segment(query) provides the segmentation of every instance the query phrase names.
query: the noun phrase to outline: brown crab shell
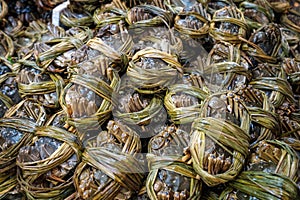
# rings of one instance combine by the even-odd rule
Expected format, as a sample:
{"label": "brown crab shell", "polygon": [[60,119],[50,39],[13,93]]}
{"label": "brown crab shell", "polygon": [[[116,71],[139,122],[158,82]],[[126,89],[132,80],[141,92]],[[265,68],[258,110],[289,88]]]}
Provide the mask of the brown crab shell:
{"label": "brown crab shell", "polygon": [[202,180],[209,186],[214,186],[233,180],[240,172],[243,168],[248,152],[250,137],[249,133],[250,127],[250,114],[249,114],[246,106],[239,95],[236,95],[229,91],[230,92],[225,92],[215,93],[205,99],[200,114],[199,118],[195,119],[192,126],[190,145],[189,151],[190,150],[193,162],[193,167]]}
{"label": "brown crab shell", "polygon": [[141,149],[141,144],[140,139],[136,132],[135,132],[128,127],[116,121],[110,120],[107,125],[107,131],[101,131],[98,135],[96,139],[91,139],[88,145],[82,155],[82,161],[75,170],[74,182],[77,192],[76,196],[82,199],[129,199],[132,195],[134,193],[138,191],[142,185],[142,177],[143,170],[141,162],[139,160],[138,155]]}
{"label": "brown crab shell", "polygon": [[199,199],[202,192],[202,182],[193,169],[189,162],[190,155],[185,150],[189,143],[190,135],[173,124],[165,128],[149,141],[147,159],[150,172],[149,172],[146,183],[147,192],[151,200],[152,199],[162,199],[166,198],[173,199]]}

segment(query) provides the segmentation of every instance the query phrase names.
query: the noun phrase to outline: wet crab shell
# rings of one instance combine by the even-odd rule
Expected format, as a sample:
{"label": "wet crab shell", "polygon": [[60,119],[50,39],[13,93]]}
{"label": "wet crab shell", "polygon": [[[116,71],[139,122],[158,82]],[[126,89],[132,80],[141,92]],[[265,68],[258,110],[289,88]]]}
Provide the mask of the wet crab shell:
{"label": "wet crab shell", "polygon": [[285,101],[294,102],[294,97],[291,85],[289,83],[286,78],[286,73],[285,73],[282,68],[279,73],[277,75],[268,77],[269,76],[262,77],[258,77],[252,80],[249,84],[250,85],[257,89],[261,90],[265,92],[269,98],[269,99],[274,106],[276,108],[277,108],[282,105]]}
{"label": "wet crab shell", "polygon": [[136,133],[126,126],[116,121],[110,120],[107,125],[107,131],[103,131],[99,133],[96,139],[90,140],[88,145],[82,155],[82,161],[77,167],[75,172],[74,181],[77,192],[77,196],[83,199],[129,199],[135,192],[139,191],[142,184],[142,177],[143,170],[142,165],[137,156],[141,149],[141,144],[139,136]]}
{"label": "wet crab shell", "polygon": [[22,146],[29,144],[34,136],[33,134],[37,126],[38,125],[30,120],[14,118],[1,118],[0,121],[0,164],[0,172],[1,170],[0,179],[0,183],[1,187],[0,192],[0,197],[7,195],[10,191],[14,189],[17,184],[16,170],[16,158],[19,151]]}
{"label": "wet crab shell", "polygon": [[242,83],[246,84],[251,78],[250,70],[252,66],[247,56],[240,50],[239,45],[234,45],[227,43],[220,42],[215,44],[211,51],[209,52],[206,64],[202,70],[204,80],[205,80],[206,84],[211,91],[217,91],[225,89],[233,90],[238,84]]}
{"label": "wet crab shell", "polygon": [[240,10],[244,13],[244,16],[249,28],[252,30],[254,30],[273,21],[274,19],[274,14],[271,8],[265,7],[266,0],[262,0],[255,3],[244,1],[241,3],[239,5]]}
{"label": "wet crab shell", "polygon": [[185,124],[193,122],[193,120],[197,118],[199,114],[201,106],[201,102],[205,99],[208,94],[204,91],[201,89],[194,86],[191,86],[183,84],[175,84],[177,85],[172,85],[168,90],[166,95],[164,99],[164,104],[167,110],[170,117],[170,120],[174,122],[176,124]]}
{"label": "wet crab shell", "polygon": [[128,23],[131,28],[145,27],[150,26],[157,26],[165,24],[165,23],[170,24],[172,23],[172,13],[169,11],[164,10],[158,7],[151,5],[140,5],[132,8],[127,12],[126,22]]}
{"label": "wet crab shell", "polygon": [[209,33],[215,40],[220,41],[226,41],[232,43],[241,43],[241,38],[246,38],[246,36],[248,29],[246,21],[243,14],[240,10],[233,6],[229,7],[226,7],[216,11],[213,16],[210,24],[210,28]]}
{"label": "wet crab shell", "polygon": [[102,124],[111,116],[112,106],[112,94],[114,90],[118,87],[119,81],[119,77],[117,73],[113,73],[113,79],[109,84],[99,77],[95,77],[90,75],[83,74],[83,75],[78,74],[74,74],[70,77],[69,82],[64,89],[60,98],[60,103],[62,107],[68,115],[68,123],[74,127],[83,128],[87,130],[99,127]]}
{"label": "wet crab shell", "polygon": [[192,127],[190,145],[190,150],[193,161],[193,167],[200,176],[203,181],[209,186],[214,186],[233,180],[241,171],[245,162],[245,158],[248,156],[248,152],[250,137],[249,133],[250,127],[250,116],[247,109],[239,95],[236,95],[231,92],[225,92],[221,93],[215,93],[207,98],[205,100],[202,107],[200,117],[194,120]]}
{"label": "wet crab shell", "polygon": [[252,149],[250,158],[247,165],[247,170],[254,171],[264,171],[284,175],[295,181],[297,180],[298,176],[298,169],[299,159],[296,152],[287,144],[283,142],[276,140],[268,140],[266,141],[261,141],[258,146]]}
{"label": "wet crab shell", "polygon": [[151,199],[162,199],[166,198],[173,199],[199,199],[202,191],[202,182],[192,168],[190,164],[188,164],[189,155],[185,153],[185,149],[188,145],[190,137],[188,133],[178,128],[174,125],[170,125],[165,128],[150,140],[148,147],[148,151],[147,158],[150,172],[149,172],[146,183],[147,193]]}
{"label": "wet crab shell", "polygon": [[62,77],[57,74],[44,74],[40,71],[33,68],[23,68],[18,75],[18,84],[19,92],[22,98],[33,98],[37,100],[42,104],[47,107],[52,108],[57,108],[59,105],[59,97],[65,84],[65,82]]}
{"label": "wet crab shell", "polygon": [[185,11],[185,9],[176,16],[174,22],[174,27],[179,31],[184,34],[186,34],[192,37],[203,37],[208,34],[209,28],[210,15],[206,12],[206,10],[202,5],[200,2],[199,4],[195,4],[192,8],[187,8]]}
{"label": "wet crab shell", "polygon": [[165,122],[167,117],[164,109],[162,99],[160,96],[152,95],[145,95],[141,94],[136,91],[128,85],[126,87],[123,79],[120,85],[122,85],[120,89],[114,93],[113,98],[116,101],[114,102],[113,115],[114,117],[130,127],[134,130],[143,138],[147,138],[154,135],[156,129],[162,126]]}
{"label": "wet crab shell", "polygon": [[145,48],[145,49],[138,51],[132,58],[127,69],[127,74],[131,81],[139,90],[139,92],[151,94],[158,93],[164,90],[175,82],[182,73],[182,68],[181,64],[177,60],[177,58],[165,52],[160,51],[152,48]]}
{"label": "wet crab shell", "polygon": [[17,157],[17,165],[21,171],[18,174],[18,180],[21,187],[26,192],[27,198],[37,198],[37,199],[45,197],[46,194],[48,198],[58,198],[65,197],[71,193],[74,190],[72,182],[73,171],[80,160],[80,154],[81,144],[77,135],[64,129],[49,125],[37,128],[35,134],[34,143],[25,146],[21,148]]}
{"label": "wet crab shell", "polygon": [[259,90],[254,88],[250,85],[246,86],[242,85],[233,91],[242,97],[251,117],[250,132],[251,139],[250,144],[251,149],[261,141],[269,139],[274,139],[280,136],[282,132],[279,119],[275,113],[275,109],[269,100],[268,96],[263,92]]}
{"label": "wet crab shell", "polygon": [[244,171],[233,181],[229,183],[229,187],[226,188],[220,196],[219,199],[225,200],[234,199],[250,199],[254,198],[261,199],[287,199],[285,200],[292,199],[298,199],[299,197],[296,184],[292,180],[285,176],[277,174],[259,171]]}
{"label": "wet crab shell", "polygon": [[278,60],[279,53],[282,52],[283,47],[282,44],[282,34],[281,32],[278,24],[270,23],[256,30],[250,37],[248,41],[244,41],[248,44],[241,48],[250,56],[248,57],[252,57],[257,61],[252,64],[257,66],[257,62],[260,63],[260,62],[265,63],[271,63],[276,64]]}

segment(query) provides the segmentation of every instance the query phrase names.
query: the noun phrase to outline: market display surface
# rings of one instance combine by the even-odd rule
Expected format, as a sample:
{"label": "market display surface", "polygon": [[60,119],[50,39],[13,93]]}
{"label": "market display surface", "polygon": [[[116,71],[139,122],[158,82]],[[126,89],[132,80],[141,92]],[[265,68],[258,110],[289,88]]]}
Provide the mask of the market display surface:
{"label": "market display surface", "polygon": [[300,0],[269,0],[127,0],[0,0],[0,199],[7,200],[74,200],[194,200],[198,199],[211,200],[295,200],[300,199],[300,174],[299,170],[300,148]]}

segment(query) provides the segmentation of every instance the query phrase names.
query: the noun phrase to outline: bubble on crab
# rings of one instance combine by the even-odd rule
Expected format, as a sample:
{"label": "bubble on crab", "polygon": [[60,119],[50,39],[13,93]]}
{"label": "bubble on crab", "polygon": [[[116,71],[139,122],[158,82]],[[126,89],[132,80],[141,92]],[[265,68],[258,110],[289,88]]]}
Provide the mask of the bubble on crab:
{"label": "bubble on crab", "polygon": [[0,152],[7,150],[7,149],[16,144],[20,141],[23,136],[23,133],[17,130],[12,128],[0,127]]}

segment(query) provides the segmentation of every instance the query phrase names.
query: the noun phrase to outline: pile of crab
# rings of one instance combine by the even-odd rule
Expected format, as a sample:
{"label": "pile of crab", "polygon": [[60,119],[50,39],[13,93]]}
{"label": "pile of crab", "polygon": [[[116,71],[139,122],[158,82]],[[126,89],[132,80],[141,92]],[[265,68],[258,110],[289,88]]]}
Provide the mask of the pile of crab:
{"label": "pile of crab", "polygon": [[153,0],[70,0],[59,8],[59,26],[51,24],[51,11],[64,0],[0,0],[0,138],[0,199],[59,199],[74,200],[99,199],[134,200],[149,199],[153,200],[224,199],[300,199],[300,1],[272,0]]}

